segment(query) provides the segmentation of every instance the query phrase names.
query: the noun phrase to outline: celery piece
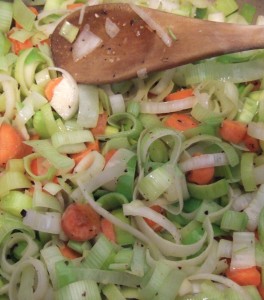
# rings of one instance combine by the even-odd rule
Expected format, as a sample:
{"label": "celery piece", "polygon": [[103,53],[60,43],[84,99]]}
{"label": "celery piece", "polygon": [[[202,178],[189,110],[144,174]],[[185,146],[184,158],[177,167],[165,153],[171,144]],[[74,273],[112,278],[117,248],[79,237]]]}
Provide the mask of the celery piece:
{"label": "celery piece", "polygon": [[262,298],[259,293],[257,287],[252,285],[247,285],[249,286],[243,286],[243,288],[251,298],[253,300],[262,300]]}
{"label": "celery piece", "polygon": [[4,1],[0,1],[0,32],[6,33],[10,30],[12,22],[13,14],[13,4],[10,2]]}
{"label": "celery piece", "polygon": [[252,121],[258,110],[259,104],[259,102],[249,97],[246,97],[244,104],[242,108],[237,115],[236,120],[247,124]]}
{"label": "celery piece", "polygon": [[[135,241],[135,238],[129,233],[124,230],[119,228],[120,227],[115,226],[116,239],[117,243],[118,244],[122,246],[133,245]],[[122,209],[117,209],[111,212],[117,218],[123,222],[128,224],[130,223],[130,219],[128,217],[124,216],[123,211]]]}
{"label": "celery piece", "polygon": [[233,13],[238,10],[238,5],[235,0],[216,0],[215,5],[216,9],[224,13],[225,16],[227,16]]}
{"label": "celery piece", "polygon": [[125,300],[125,299],[120,290],[116,285],[112,284],[110,284],[103,286],[102,291],[102,292],[106,297],[106,299],[111,300]]}
{"label": "celery piece", "polygon": [[228,192],[228,184],[226,180],[225,179],[221,179],[213,183],[205,185],[199,185],[191,183],[188,183],[187,185],[190,196],[195,197],[198,199],[204,199],[211,200],[216,199],[227,194]]}
{"label": "celery piece", "polygon": [[124,82],[115,83],[114,82],[111,86],[112,91],[116,94],[124,94],[128,92],[131,87],[132,87],[133,83],[132,81],[122,81]]}
{"label": "celery piece", "polygon": [[21,212],[24,208],[26,210],[31,208],[32,206],[32,197],[26,194],[19,191],[10,191],[8,194],[1,198],[0,204],[0,208],[5,211],[14,215],[18,217],[21,217]]}
{"label": "celery piece", "polygon": [[0,56],[5,55],[9,52],[11,45],[11,43],[3,32],[0,31]]}
{"label": "celery piece", "polygon": [[241,9],[240,13],[246,20],[250,25],[253,21],[254,17],[256,13],[256,7],[253,5],[249,3],[244,3]]}
{"label": "celery piece", "polygon": [[45,124],[45,121],[43,116],[43,112],[42,111],[38,111],[34,114],[33,119],[33,126],[36,132],[41,138],[45,139],[50,137],[51,135],[49,133]]}
{"label": "celery piece", "polygon": [[81,254],[83,254],[84,251],[87,250],[91,249],[91,244],[87,241],[83,242],[79,242],[71,240],[69,240],[67,244],[68,247]]}
{"label": "celery piece", "polygon": [[157,139],[150,145],[149,150],[150,159],[155,162],[157,162],[164,163],[168,161],[169,157],[168,149],[163,141],[159,139]]}
{"label": "celery piece", "polygon": [[79,31],[79,28],[76,26],[67,21],[65,21],[62,26],[59,32],[59,36],[60,35],[65,38],[65,39],[71,43],[73,43],[77,36]]}
{"label": "celery piece", "polygon": [[223,207],[219,205],[215,202],[210,202],[204,201],[200,207],[199,208],[196,214],[195,219],[200,222],[203,222],[206,216],[209,215],[210,215],[210,213],[216,212],[221,209],[223,208]]}
{"label": "celery piece", "polygon": [[13,16],[14,20],[18,23],[25,29],[29,31],[31,31],[33,28],[34,23],[36,16],[24,3],[22,0],[14,0],[13,7]]}
{"label": "celery piece", "polygon": [[240,231],[244,231],[246,228],[248,221],[248,217],[246,213],[244,212],[240,212],[229,210],[223,214],[223,216],[221,222],[221,229],[227,230]]}
{"label": "celery piece", "polygon": [[83,266],[90,268],[99,269],[103,269],[107,268],[109,264],[113,262],[116,253],[116,249],[114,244],[109,241],[103,234],[101,234],[94,245],[83,260]]}

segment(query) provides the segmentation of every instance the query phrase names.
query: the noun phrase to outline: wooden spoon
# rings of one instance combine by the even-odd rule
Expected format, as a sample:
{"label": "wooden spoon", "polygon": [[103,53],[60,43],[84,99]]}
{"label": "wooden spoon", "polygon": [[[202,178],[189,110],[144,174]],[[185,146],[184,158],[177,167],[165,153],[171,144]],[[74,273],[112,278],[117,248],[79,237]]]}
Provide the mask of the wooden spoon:
{"label": "wooden spoon", "polygon": [[[51,37],[51,46],[53,58],[56,66],[66,69],[79,83],[102,84],[121,81],[138,76],[138,72],[145,69],[148,73],[167,69],[188,63],[215,56],[247,50],[264,48],[264,26],[230,24],[206,21],[184,17],[147,8],[139,7],[144,11],[167,32],[169,28],[173,32],[177,39],[173,41],[170,47],[166,46],[159,36],[136,14],[128,4],[116,4],[112,3],[86,7],[82,22],[79,25],[80,11],[76,11],[68,15],[57,27]],[[103,40],[103,44],[85,57],[76,62],[72,58],[72,44],[59,34],[60,28],[66,20],[82,29],[85,24],[89,24],[91,31]],[[105,27],[106,18],[110,18],[119,27],[120,31],[114,38],[110,38],[106,32]]]}

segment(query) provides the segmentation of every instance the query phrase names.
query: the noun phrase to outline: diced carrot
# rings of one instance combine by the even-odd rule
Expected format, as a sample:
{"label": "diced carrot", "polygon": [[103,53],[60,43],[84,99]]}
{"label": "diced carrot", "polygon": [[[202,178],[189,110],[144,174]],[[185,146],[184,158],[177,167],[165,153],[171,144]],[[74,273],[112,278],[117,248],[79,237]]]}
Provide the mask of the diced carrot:
{"label": "diced carrot", "polygon": [[108,116],[106,112],[105,112],[101,114],[100,113],[96,127],[92,128],[91,131],[92,132],[94,136],[96,136],[104,134],[104,133],[106,129]]}
{"label": "diced carrot", "polygon": [[242,286],[250,285],[259,286],[261,282],[261,275],[257,268],[255,267],[249,267],[251,268],[240,269],[236,269],[232,270],[229,268],[226,272],[226,276],[238,284]]}
{"label": "diced carrot", "polygon": [[22,149],[24,146],[22,138],[15,128],[10,125],[6,123],[3,123],[0,127],[0,167],[2,164],[2,166],[7,163],[9,159],[18,158],[18,156],[20,156]]}
{"label": "diced carrot", "polygon": [[261,149],[259,140],[246,134],[243,140],[243,142],[249,151],[254,152],[260,152]]}
{"label": "diced carrot", "polygon": [[53,97],[54,93],[54,90],[58,84],[62,81],[63,77],[56,77],[58,78],[54,78],[49,81],[45,87],[44,92],[45,96],[49,102],[50,101],[51,101]]}
{"label": "diced carrot", "polygon": [[100,232],[100,217],[89,204],[76,203],[72,203],[67,207],[62,216],[61,226],[64,232],[68,238],[77,241],[84,241],[92,239]]}
{"label": "diced carrot", "polygon": [[[28,7],[31,11],[32,12],[37,16],[38,14],[38,10],[34,7]],[[18,22],[15,22],[15,27],[20,29],[23,28]]]}
{"label": "diced carrot", "polygon": [[85,4],[83,3],[75,3],[71,4],[68,4],[67,7],[68,10],[73,10],[81,7]]}
{"label": "diced carrot", "polygon": [[59,249],[62,255],[67,258],[70,259],[74,259],[82,256],[77,252],[72,249],[66,245],[64,243],[64,245],[59,247]]}
{"label": "diced carrot", "polygon": [[76,165],[89,153],[92,151],[100,151],[99,142],[100,141],[96,140],[93,142],[87,143],[87,148],[83,151],[79,153],[76,153],[69,156],[73,159],[74,159]]}
{"label": "diced carrot", "polygon": [[174,113],[170,115],[165,119],[164,124],[165,126],[173,128],[180,131],[184,131],[190,129],[190,128],[194,128],[198,126],[198,122],[190,116],[185,114]]}
{"label": "diced carrot", "polygon": [[[187,176],[187,180],[190,182],[195,183],[200,185],[204,185],[209,183],[213,180],[214,176],[215,168],[213,167],[209,167],[205,168],[195,169],[188,172]],[[193,155],[196,156],[202,155],[200,154],[202,153],[197,153]]]}
{"label": "diced carrot", "polygon": [[107,237],[107,239],[113,242],[116,242],[116,236],[114,226],[108,219],[102,218],[101,221],[101,230],[103,234]]}
{"label": "diced carrot", "polygon": [[[145,222],[156,232],[161,232],[163,229],[163,227],[162,227],[152,220],[147,218],[144,218]],[[161,206],[157,205],[154,205],[150,207],[152,209],[157,212],[161,214],[164,214],[164,210]]]}
{"label": "diced carrot", "polygon": [[191,88],[187,88],[189,89],[182,89],[173,93],[170,94],[166,96],[165,101],[181,100],[182,99],[193,96],[193,89]]}
{"label": "diced carrot", "polygon": [[117,149],[112,149],[110,150],[106,153],[104,157],[105,157],[105,164],[109,163],[108,162],[117,151]]}
{"label": "diced carrot", "polygon": [[231,120],[226,119],[226,120],[223,121],[220,128],[219,133],[223,140],[236,144],[242,142],[246,135],[247,131],[247,126],[239,121]]}
{"label": "diced carrot", "polygon": [[261,283],[257,288],[260,295],[262,299],[263,300],[264,300],[264,287]]}
{"label": "diced carrot", "polygon": [[30,146],[23,143],[22,142],[21,148],[17,155],[16,154],[16,158],[22,158],[32,153],[33,152],[33,148]]}
{"label": "diced carrot", "polygon": [[25,49],[32,48],[33,46],[31,39],[28,39],[24,42],[20,42],[17,40],[15,40],[9,37],[9,39],[11,42],[11,48],[13,53],[17,55],[19,54],[19,52]]}

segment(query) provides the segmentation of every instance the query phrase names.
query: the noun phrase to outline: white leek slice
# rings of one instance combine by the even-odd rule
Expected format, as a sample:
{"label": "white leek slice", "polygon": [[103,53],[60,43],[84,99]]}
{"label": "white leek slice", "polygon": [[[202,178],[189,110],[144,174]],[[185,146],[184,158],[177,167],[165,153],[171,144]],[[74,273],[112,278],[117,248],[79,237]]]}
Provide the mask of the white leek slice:
{"label": "white leek slice", "polygon": [[232,254],[230,268],[233,269],[237,269],[249,268],[255,266],[256,266],[255,249],[255,237],[254,232],[234,232],[233,235],[233,241]]}
{"label": "white leek slice", "polygon": [[23,223],[33,229],[42,232],[50,233],[55,234],[59,234],[61,230],[61,214],[59,213],[53,212],[49,212],[43,213],[32,210],[27,210],[26,215],[23,219]]}
{"label": "white leek slice", "polygon": [[99,115],[99,97],[98,88],[92,85],[78,84],[79,94],[79,107],[77,119],[77,124],[85,128],[94,128],[97,124],[98,119]]}

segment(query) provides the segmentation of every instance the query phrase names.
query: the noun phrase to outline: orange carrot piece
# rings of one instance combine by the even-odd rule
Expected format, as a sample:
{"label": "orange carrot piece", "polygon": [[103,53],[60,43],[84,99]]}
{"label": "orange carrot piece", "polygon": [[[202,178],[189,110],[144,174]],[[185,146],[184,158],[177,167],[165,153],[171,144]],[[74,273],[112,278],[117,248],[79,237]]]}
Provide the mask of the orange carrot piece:
{"label": "orange carrot piece", "polygon": [[103,234],[107,237],[107,239],[113,242],[116,242],[116,236],[114,226],[110,221],[104,218],[102,218],[101,221],[101,230]]}
{"label": "orange carrot piece", "polygon": [[106,129],[108,116],[106,112],[105,112],[101,114],[100,113],[96,127],[92,128],[91,131],[92,132],[94,136],[96,136],[104,134],[104,133]]}
{"label": "orange carrot piece", "polygon": [[105,157],[105,164],[109,163],[108,162],[117,151],[117,149],[112,149],[110,150],[106,153],[104,157]]}
{"label": "orange carrot piece", "polygon": [[190,116],[185,114],[174,113],[170,115],[165,119],[164,124],[165,126],[173,128],[180,131],[184,131],[189,129],[194,128],[198,126],[198,122]]}
{"label": "orange carrot piece", "polygon": [[54,93],[54,90],[58,84],[62,81],[63,77],[56,77],[58,78],[51,79],[47,84],[44,90],[45,97],[46,97],[48,101],[51,101],[53,97]]}
{"label": "orange carrot piece", "polygon": [[69,156],[73,159],[74,159],[76,165],[89,153],[92,151],[100,151],[99,142],[100,141],[96,140],[93,142],[87,143],[87,148],[83,151],[79,153],[76,153]]}
{"label": "orange carrot piece", "polygon": [[64,232],[68,238],[77,241],[86,241],[91,239],[95,237],[100,231],[100,215],[88,204],[76,203],[72,203],[67,207],[62,216],[61,226]]}
{"label": "orange carrot piece", "polygon": [[30,146],[23,143],[22,142],[21,148],[17,155],[16,154],[16,158],[22,158],[30,154],[32,154],[33,150],[34,149]]}
{"label": "orange carrot piece", "polygon": [[51,165],[45,158],[41,157],[37,157],[31,161],[30,167],[33,174],[37,176],[41,176],[47,174],[48,171]]}
{"label": "orange carrot piece", "polygon": [[[162,227],[152,220],[147,218],[144,218],[145,222],[156,232],[161,232],[163,229],[163,227]],[[161,214],[164,214],[164,209],[158,205],[154,205],[150,207],[152,209],[157,212]]]}
{"label": "orange carrot piece", "polygon": [[223,140],[236,144],[242,142],[246,135],[247,131],[247,126],[239,121],[231,120],[226,119],[226,120],[223,121],[219,130],[219,133]]}
{"label": "orange carrot piece", "polygon": [[257,288],[260,295],[262,299],[263,300],[264,300],[264,287],[261,283]]}
{"label": "orange carrot piece", "polygon": [[22,138],[15,128],[8,124],[4,123],[0,126],[0,166],[5,164],[7,163],[9,159],[16,158],[20,155],[20,151],[21,151],[24,144]]}
{"label": "orange carrot piece", "polygon": [[67,7],[68,10],[73,10],[81,7],[85,4],[83,3],[75,3],[71,4],[68,4]]}
{"label": "orange carrot piece", "polygon": [[31,39],[28,39],[24,42],[23,43],[18,41],[19,40],[15,40],[9,37],[7,38],[10,40],[11,44],[11,48],[13,53],[17,55],[19,54],[19,52],[25,49],[27,49],[33,47],[33,45]]}
{"label": "orange carrot piece", "polygon": [[247,148],[250,152],[260,152],[261,148],[260,145],[259,140],[246,134],[243,140],[243,142]]}
{"label": "orange carrot piece", "polygon": [[182,99],[193,96],[193,89],[191,88],[187,88],[189,89],[182,89],[173,93],[170,94],[166,96],[165,101],[181,100]]}
{"label": "orange carrot piece", "polygon": [[238,284],[242,286],[250,285],[259,286],[261,282],[261,275],[257,268],[255,267],[249,267],[251,268],[240,269],[236,269],[232,270],[229,268],[226,272],[226,276]]}
{"label": "orange carrot piece", "polygon": [[62,255],[67,258],[70,259],[74,259],[82,256],[77,252],[72,249],[66,245],[62,245],[64,246],[60,246],[59,249]]}
{"label": "orange carrot piece", "polygon": [[[208,168],[204,168],[196,169],[192,170],[187,173],[187,178],[188,182],[197,183],[195,184],[203,185],[208,184],[213,180],[214,176],[215,168],[213,167],[206,167]],[[202,155],[199,153],[197,153],[193,155],[196,156]]]}

